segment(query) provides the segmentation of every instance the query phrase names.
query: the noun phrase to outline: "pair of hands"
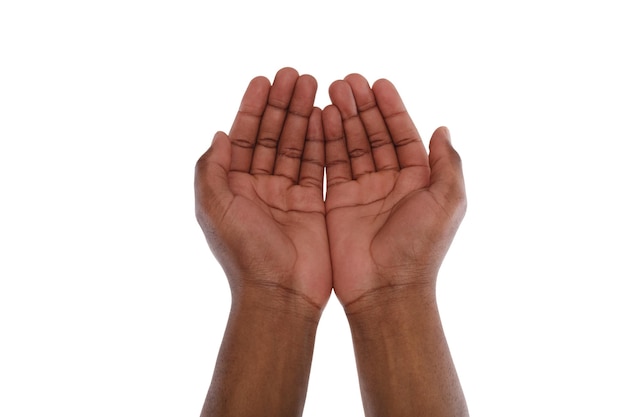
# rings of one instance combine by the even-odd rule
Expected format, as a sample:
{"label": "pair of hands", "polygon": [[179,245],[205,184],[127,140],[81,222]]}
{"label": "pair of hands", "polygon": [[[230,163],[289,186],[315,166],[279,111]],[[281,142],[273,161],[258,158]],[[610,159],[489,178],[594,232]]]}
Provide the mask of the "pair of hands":
{"label": "pair of hands", "polygon": [[[248,86],[229,134],[218,131],[209,150],[197,161],[195,178],[196,214],[210,247],[227,275],[234,297],[244,294],[247,289],[277,289],[289,297],[311,304],[321,312],[333,289],[346,310],[377,301],[393,291],[434,291],[437,272],[464,214],[466,202],[460,158],[451,145],[448,130],[442,127],[433,132],[428,153],[394,86],[388,80],[380,80],[370,86],[364,77],[355,73],[333,83],[329,90],[332,104],[322,110],[313,106],[318,83],[312,76],[299,74],[291,67],[277,72],[273,84],[263,76],[253,79]],[[326,171],[326,200],[323,193],[324,167]]]}

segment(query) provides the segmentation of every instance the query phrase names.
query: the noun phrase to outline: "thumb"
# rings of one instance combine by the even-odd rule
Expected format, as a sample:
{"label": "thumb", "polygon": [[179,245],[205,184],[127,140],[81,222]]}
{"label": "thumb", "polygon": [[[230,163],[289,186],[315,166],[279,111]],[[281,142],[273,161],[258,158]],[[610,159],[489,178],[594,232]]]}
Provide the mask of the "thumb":
{"label": "thumb", "polygon": [[196,204],[196,216],[203,227],[208,222],[213,225],[213,220],[222,218],[233,197],[229,184],[228,174],[230,169],[231,157],[231,145],[230,140],[224,132],[217,132],[210,147],[198,160],[196,164],[194,184]]}
{"label": "thumb", "polygon": [[466,197],[461,158],[451,144],[450,133],[446,127],[440,127],[433,134],[430,143],[430,147],[429,160],[431,168],[431,181],[430,190],[451,215],[453,213],[458,213],[462,216],[465,212],[466,206]]}

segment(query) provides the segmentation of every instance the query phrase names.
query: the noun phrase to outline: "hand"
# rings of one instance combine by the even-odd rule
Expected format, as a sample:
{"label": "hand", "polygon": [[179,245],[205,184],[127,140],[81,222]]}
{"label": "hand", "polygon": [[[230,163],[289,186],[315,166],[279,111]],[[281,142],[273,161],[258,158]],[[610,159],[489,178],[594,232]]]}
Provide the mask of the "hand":
{"label": "hand", "polygon": [[345,308],[358,301],[386,291],[414,289],[434,292],[437,272],[465,212],[466,202],[460,158],[451,145],[447,128],[440,128],[435,131],[430,142],[430,156],[426,151],[421,139],[394,86],[388,80],[379,80],[371,88],[361,75],[353,74],[330,86],[330,96],[333,104],[323,110],[323,121],[326,143],[327,186],[326,217],[332,262],[334,291]]}
{"label": "hand", "polygon": [[197,217],[212,250],[228,277],[234,299],[256,289],[279,290],[286,297],[297,297],[321,310],[329,298],[332,283],[322,187],[324,163],[324,147],[321,110],[313,107],[317,84],[313,77],[306,75],[299,76],[294,69],[286,68],[277,72],[273,85],[265,78],[257,77],[250,82],[229,135],[218,132],[210,148],[199,160],[196,167],[195,185]]}

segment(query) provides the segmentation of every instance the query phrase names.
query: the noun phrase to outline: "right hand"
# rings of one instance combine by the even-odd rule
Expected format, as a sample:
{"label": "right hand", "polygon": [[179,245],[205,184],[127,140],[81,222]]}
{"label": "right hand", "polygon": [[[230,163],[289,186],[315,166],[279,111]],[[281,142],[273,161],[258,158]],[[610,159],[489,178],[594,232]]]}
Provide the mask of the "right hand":
{"label": "right hand", "polygon": [[255,304],[266,303],[273,308],[276,292],[280,301],[297,301],[312,305],[318,315],[329,298],[331,290],[331,272],[322,188],[324,160],[323,135],[320,110],[313,106],[317,83],[310,75],[299,75],[294,69],[284,68],[277,73],[273,85],[263,76],[252,80],[242,100],[241,106],[229,135],[218,132],[211,147],[199,160],[196,166],[195,187],[197,217],[213,253],[222,266],[228,278],[235,299],[242,294],[261,294],[254,297]]}

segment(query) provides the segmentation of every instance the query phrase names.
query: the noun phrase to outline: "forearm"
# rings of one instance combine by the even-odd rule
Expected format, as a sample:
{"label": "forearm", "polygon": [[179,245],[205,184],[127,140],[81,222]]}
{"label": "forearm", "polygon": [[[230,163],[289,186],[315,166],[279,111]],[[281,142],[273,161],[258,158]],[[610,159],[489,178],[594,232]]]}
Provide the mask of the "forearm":
{"label": "forearm", "polygon": [[366,296],[346,307],[352,334],[363,401],[366,416],[467,416],[467,409],[464,397],[443,331],[433,291],[414,291],[410,289],[386,290],[375,296]]}
{"label": "forearm", "polygon": [[280,288],[271,288],[249,292],[234,299],[212,381],[202,413],[202,417],[215,416],[300,416],[304,406],[316,331],[320,313],[316,307]]}

